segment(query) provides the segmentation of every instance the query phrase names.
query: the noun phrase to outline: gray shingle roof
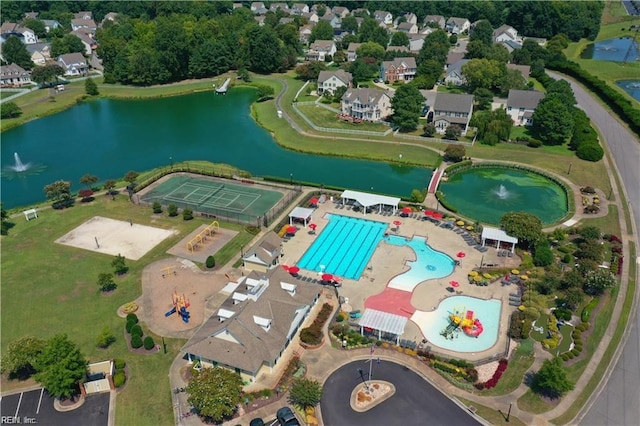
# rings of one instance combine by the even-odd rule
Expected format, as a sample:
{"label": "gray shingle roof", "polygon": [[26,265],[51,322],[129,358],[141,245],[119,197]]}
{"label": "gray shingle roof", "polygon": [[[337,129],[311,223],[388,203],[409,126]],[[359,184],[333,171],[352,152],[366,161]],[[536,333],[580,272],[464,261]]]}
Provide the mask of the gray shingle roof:
{"label": "gray shingle roof", "polygon": [[333,76],[335,76],[347,85],[352,81],[352,74],[340,69],[335,71],[320,71],[318,79],[318,83],[322,83],[327,80]]}
{"label": "gray shingle roof", "polygon": [[434,105],[434,111],[442,111],[459,112],[470,113],[473,103],[473,95],[464,94],[438,93]]}
{"label": "gray shingle roof", "polygon": [[367,88],[353,88],[347,90],[344,95],[343,99],[351,101],[360,100],[360,104],[377,104],[381,97],[386,94],[385,92],[380,90]]}
{"label": "gray shingle roof", "polygon": [[508,94],[507,107],[531,109],[532,110],[536,108],[540,100],[544,98],[544,94],[541,92],[529,90],[519,90],[511,89]]}

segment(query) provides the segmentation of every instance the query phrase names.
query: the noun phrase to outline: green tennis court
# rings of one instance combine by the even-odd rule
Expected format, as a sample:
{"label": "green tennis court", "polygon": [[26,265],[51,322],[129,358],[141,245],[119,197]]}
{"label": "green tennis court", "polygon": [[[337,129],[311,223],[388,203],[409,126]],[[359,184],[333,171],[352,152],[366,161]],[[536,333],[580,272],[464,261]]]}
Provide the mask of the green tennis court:
{"label": "green tennis court", "polygon": [[252,220],[267,213],[271,209],[283,198],[283,193],[276,191],[260,188],[251,183],[239,184],[184,175],[170,177],[171,178],[159,184],[140,197],[142,201],[150,203],[158,202],[165,206],[172,204],[182,208],[189,207],[195,211],[212,215],[220,215],[224,217],[245,217]]}

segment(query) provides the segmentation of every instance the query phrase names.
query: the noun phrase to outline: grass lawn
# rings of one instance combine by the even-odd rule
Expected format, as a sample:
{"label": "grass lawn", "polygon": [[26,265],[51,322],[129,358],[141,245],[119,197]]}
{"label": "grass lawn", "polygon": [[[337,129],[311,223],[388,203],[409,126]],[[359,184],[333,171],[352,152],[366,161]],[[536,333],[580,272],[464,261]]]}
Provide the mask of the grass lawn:
{"label": "grass lawn", "polygon": [[526,390],[528,391],[517,400],[518,407],[522,410],[535,414],[540,414],[552,410],[559,403],[559,399],[555,403],[546,401],[542,399],[536,394],[531,390]]}
{"label": "grass lawn", "polygon": [[496,410],[466,399],[459,397],[455,397],[468,407],[475,407],[476,411],[476,414],[483,418],[491,425],[499,425],[503,424],[523,426],[527,424],[514,416],[509,416],[509,421],[506,420],[509,408],[507,405],[502,413],[502,414]]}
{"label": "grass lawn", "polygon": [[316,105],[299,105],[297,106],[306,117],[318,127],[332,128],[337,129],[359,130],[376,132],[380,132],[382,133],[390,129],[389,127],[378,123],[363,123],[355,124],[340,120],[336,117],[336,113]]}
{"label": "grass lawn", "polygon": [[[122,358],[128,363],[130,376],[125,388],[117,397],[116,424],[171,424],[173,420],[171,397],[167,372],[184,340],[166,339],[168,354],[134,355],[127,350],[123,334],[125,321],[116,314],[118,307],[139,297],[141,293],[140,281],[143,268],[154,261],[168,257],[166,250],[190,232],[209,221],[199,218],[189,221],[166,216],[152,218],[148,207],[138,207],[130,203],[127,196],[119,194],[114,202],[109,196],[99,196],[92,203],[79,205],[63,211],[50,209],[40,212],[38,220],[26,221],[20,216],[9,221],[16,223],[7,236],[2,237],[2,275],[1,325],[3,331],[0,342],[3,347],[16,338],[27,336],[49,338],[58,333],[67,333],[91,362],[114,358]],[[122,220],[132,218],[134,222],[165,229],[176,229],[180,234],[166,239],[138,261],[125,261],[130,269],[126,275],[115,279],[119,289],[107,296],[100,294],[96,282],[99,273],[112,272],[111,256],[58,244],[53,241],[95,215]],[[221,222],[221,226],[241,231],[216,258],[220,265],[238,255],[238,247],[250,238],[241,226]],[[98,335],[106,325],[118,340],[106,350],[98,349],[95,342]],[[156,342],[161,342],[160,336],[153,336]]]}
{"label": "grass lawn", "polygon": [[521,138],[525,137],[530,138],[532,137],[527,126],[513,126],[511,132],[509,136],[510,139],[514,140],[518,140]]}
{"label": "grass lawn", "polygon": [[524,374],[531,366],[536,358],[533,355],[533,348],[534,342],[530,339],[520,341],[520,344],[509,361],[508,367],[494,388],[482,391],[481,396],[492,396],[505,395],[515,390],[522,383]]}
{"label": "grass lawn", "polygon": [[466,94],[466,91],[460,86],[442,84],[437,86],[437,92],[442,93],[464,94]]}

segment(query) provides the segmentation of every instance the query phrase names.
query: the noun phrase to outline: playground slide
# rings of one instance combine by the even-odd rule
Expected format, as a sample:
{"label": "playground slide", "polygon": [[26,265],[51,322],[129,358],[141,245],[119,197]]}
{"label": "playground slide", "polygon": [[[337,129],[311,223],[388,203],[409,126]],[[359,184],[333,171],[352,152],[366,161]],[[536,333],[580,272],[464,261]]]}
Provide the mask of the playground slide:
{"label": "playground slide", "polygon": [[478,337],[483,331],[483,326],[481,322],[477,319],[474,322],[472,327],[465,327],[464,332],[468,335],[472,337]]}
{"label": "playground slide", "polygon": [[473,321],[474,312],[469,310],[469,311],[466,312],[466,319],[472,321]]}
{"label": "playground slide", "polygon": [[176,314],[176,309],[174,306],[171,310],[165,313],[165,317],[168,317],[174,314],[175,312]]}

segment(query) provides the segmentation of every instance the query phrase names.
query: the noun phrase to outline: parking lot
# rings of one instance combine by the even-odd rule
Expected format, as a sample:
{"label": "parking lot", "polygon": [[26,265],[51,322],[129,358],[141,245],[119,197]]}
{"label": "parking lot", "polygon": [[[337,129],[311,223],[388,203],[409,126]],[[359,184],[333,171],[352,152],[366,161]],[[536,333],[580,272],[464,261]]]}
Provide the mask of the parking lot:
{"label": "parking lot", "polygon": [[60,412],[54,409],[54,399],[43,388],[31,391],[18,393],[6,396],[0,397],[0,424],[34,424],[52,426],[82,425],[87,426],[104,426],[108,425],[109,403],[110,393],[102,393],[85,397],[85,401],[79,408],[66,412]]}

